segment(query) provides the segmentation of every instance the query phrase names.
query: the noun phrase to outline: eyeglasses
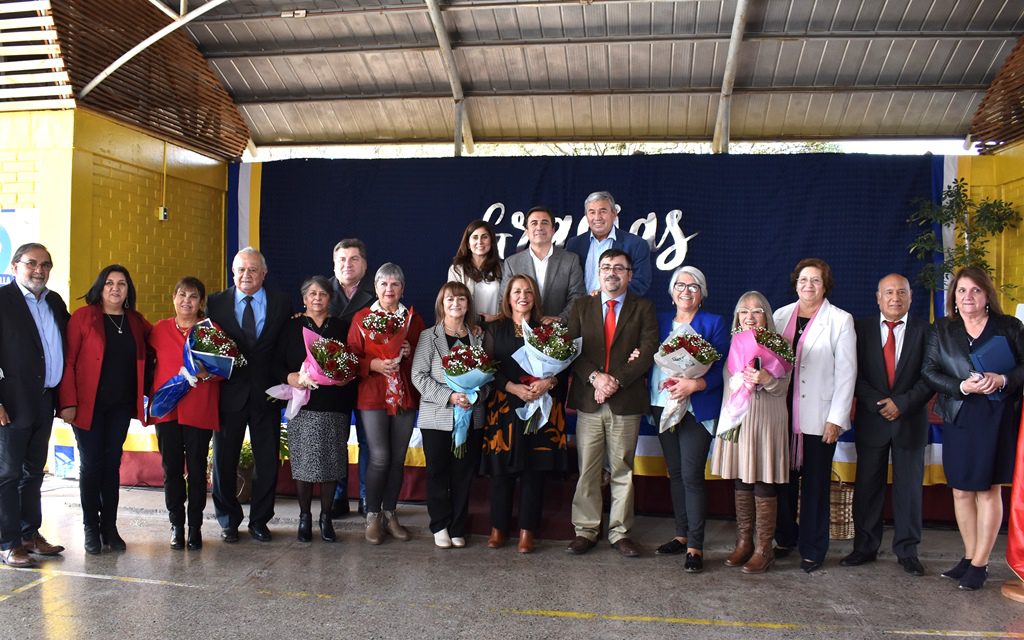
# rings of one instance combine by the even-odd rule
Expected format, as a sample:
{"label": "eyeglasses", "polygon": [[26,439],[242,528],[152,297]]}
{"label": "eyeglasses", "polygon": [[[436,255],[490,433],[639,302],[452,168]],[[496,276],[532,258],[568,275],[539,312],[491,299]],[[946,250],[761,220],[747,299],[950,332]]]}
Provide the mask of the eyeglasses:
{"label": "eyeglasses", "polygon": [[746,309],[748,308],[741,308],[736,312],[740,315],[750,314],[751,315],[765,315],[764,309],[760,308]]}
{"label": "eyeglasses", "polygon": [[18,263],[25,265],[28,269],[32,270],[41,269],[45,271],[51,270],[53,266],[52,262],[46,261],[40,263],[35,260],[30,260],[26,261],[22,260]]}
{"label": "eyeglasses", "polygon": [[616,274],[620,275],[627,272],[632,271],[632,269],[628,267],[621,265],[601,265],[599,268],[600,272],[605,273],[609,273],[613,272]]}
{"label": "eyeglasses", "polygon": [[809,284],[817,287],[823,285],[823,279],[818,277],[806,278],[808,277],[800,277],[797,281],[798,285],[805,285]]}
{"label": "eyeglasses", "polygon": [[673,285],[673,289],[678,292],[687,291],[691,293],[697,293],[701,291],[700,285],[693,283],[684,283],[678,282]]}

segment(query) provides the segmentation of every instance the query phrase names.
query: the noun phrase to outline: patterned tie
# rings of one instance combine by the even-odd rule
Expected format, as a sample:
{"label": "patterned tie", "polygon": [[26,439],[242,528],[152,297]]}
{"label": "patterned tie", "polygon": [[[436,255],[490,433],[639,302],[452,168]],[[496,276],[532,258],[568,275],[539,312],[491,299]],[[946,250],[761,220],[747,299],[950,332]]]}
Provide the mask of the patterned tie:
{"label": "patterned tie", "polygon": [[255,314],[252,306],[253,296],[244,296],[245,306],[242,317],[242,330],[250,344],[255,344],[257,340],[257,332]]}
{"label": "patterned tie", "polygon": [[888,336],[885,344],[883,348],[883,356],[885,364],[889,388],[892,389],[895,381],[896,351],[896,340],[894,332],[894,328],[902,323],[902,321],[890,321],[886,320],[884,322],[888,328]]}
{"label": "patterned tie", "polygon": [[608,306],[604,321],[604,333],[606,354],[604,372],[608,373],[610,364],[610,352],[616,326],[615,309],[617,302],[616,300],[607,300],[606,305]]}

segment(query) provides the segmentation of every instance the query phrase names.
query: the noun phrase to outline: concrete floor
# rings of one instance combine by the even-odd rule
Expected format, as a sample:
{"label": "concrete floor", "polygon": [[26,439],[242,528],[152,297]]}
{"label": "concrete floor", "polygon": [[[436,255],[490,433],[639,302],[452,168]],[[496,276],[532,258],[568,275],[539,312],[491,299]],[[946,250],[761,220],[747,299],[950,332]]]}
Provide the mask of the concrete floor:
{"label": "concrete floor", "polygon": [[362,524],[356,516],[337,521],[338,544],[296,542],[297,506],[292,499],[279,500],[271,544],[255,543],[243,532],[239,545],[221,544],[215,520],[206,522],[206,546],[200,552],[170,551],[161,490],[122,489],[119,527],[129,551],[88,557],[83,551],[77,483],[49,478],[44,487],[44,536],[69,548],[62,557],[45,561],[40,569],[18,570],[0,566],[0,639],[140,638],[418,638],[760,638],[1024,637],[1024,607],[999,595],[1000,582],[1014,577],[1004,563],[1005,537],[1000,535],[986,588],[972,593],[957,591],[955,583],[937,576],[962,556],[956,531],[926,530],[921,558],[930,575],[920,578],[906,576],[888,551],[876,563],[856,568],[838,567],[838,559],[850,550],[850,541],[835,542],[825,569],[809,576],[798,569],[798,558],[781,559],[766,576],[745,576],[720,564],[732,545],[733,524],[722,520],[709,522],[706,572],[699,575],[684,574],[680,557],[655,557],[652,549],[672,536],[670,519],[638,517],[635,536],[648,552],[641,559],[625,560],[604,543],[583,558],[566,555],[564,541],[542,542],[534,555],[522,556],[511,546],[495,552],[478,536],[463,550],[439,550],[431,544],[424,507],[403,504],[398,512],[415,533],[414,541],[370,546],[362,540]]}

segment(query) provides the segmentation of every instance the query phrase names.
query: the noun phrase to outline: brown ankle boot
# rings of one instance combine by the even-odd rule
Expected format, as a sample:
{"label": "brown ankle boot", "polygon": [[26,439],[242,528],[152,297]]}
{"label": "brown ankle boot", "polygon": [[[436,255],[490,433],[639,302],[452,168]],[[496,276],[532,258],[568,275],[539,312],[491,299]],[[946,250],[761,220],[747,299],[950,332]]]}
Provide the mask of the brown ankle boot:
{"label": "brown ankle boot", "polygon": [[735,493],[736,521],[736,546],[732,553],[725,561],[725,565],[731,567],[743,566],[750,558],[754,550],[753,540],[754,502],[753,491],[737,491]]}
{"label": "brown ankle boot", "polygon": [[365,538],[370,544],[377,545],[382,543],[384,535],[384,524],[381,512],[369,512],[366,517],[366,525]]}
{"label": "brown ankle boot", "polygon": [[502,547],[505,543],[506,539],[505,532],[496,528],[492,528],[487,544],[488,548],[495,549]]}
{"label": "brown ankle boot", "polygon": [[519,553],[524,554],[532,553],[535,547],[533,531],[522,529],[519,534],[519,540],[517,549]]}
{"label": "brown ankle boot", "polygon": [[754,552],[750,559],[742,568],[742,572],[746,574],[765,573],[774,562],[773,539],[776,525],[777,507],[777,497],[756,497],[756,544]]}

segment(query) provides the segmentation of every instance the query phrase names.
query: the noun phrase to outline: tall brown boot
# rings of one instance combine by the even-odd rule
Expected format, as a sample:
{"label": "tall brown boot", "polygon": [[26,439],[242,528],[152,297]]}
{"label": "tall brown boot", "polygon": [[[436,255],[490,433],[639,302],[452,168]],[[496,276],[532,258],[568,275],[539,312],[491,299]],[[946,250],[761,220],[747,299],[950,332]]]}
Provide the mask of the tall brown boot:
{"label": "tall brown boot", "polygon": [[777,507],[777,497],[772,497],[756,497],[756,544],[754,552],[750,559],[742,568],[742,572],[746,574],[765,573],[774,562],[773,539],[776,525]]}
{"label": "tall brown boot", "polygon": [[725,565],[731,567],[741,566],[749,560],[754,550],[753,540],[754,508],[754,498],[753,491],[742,491],[736,490],[735,495],[736,519],[736,546],[732,553],[725,561]]}

